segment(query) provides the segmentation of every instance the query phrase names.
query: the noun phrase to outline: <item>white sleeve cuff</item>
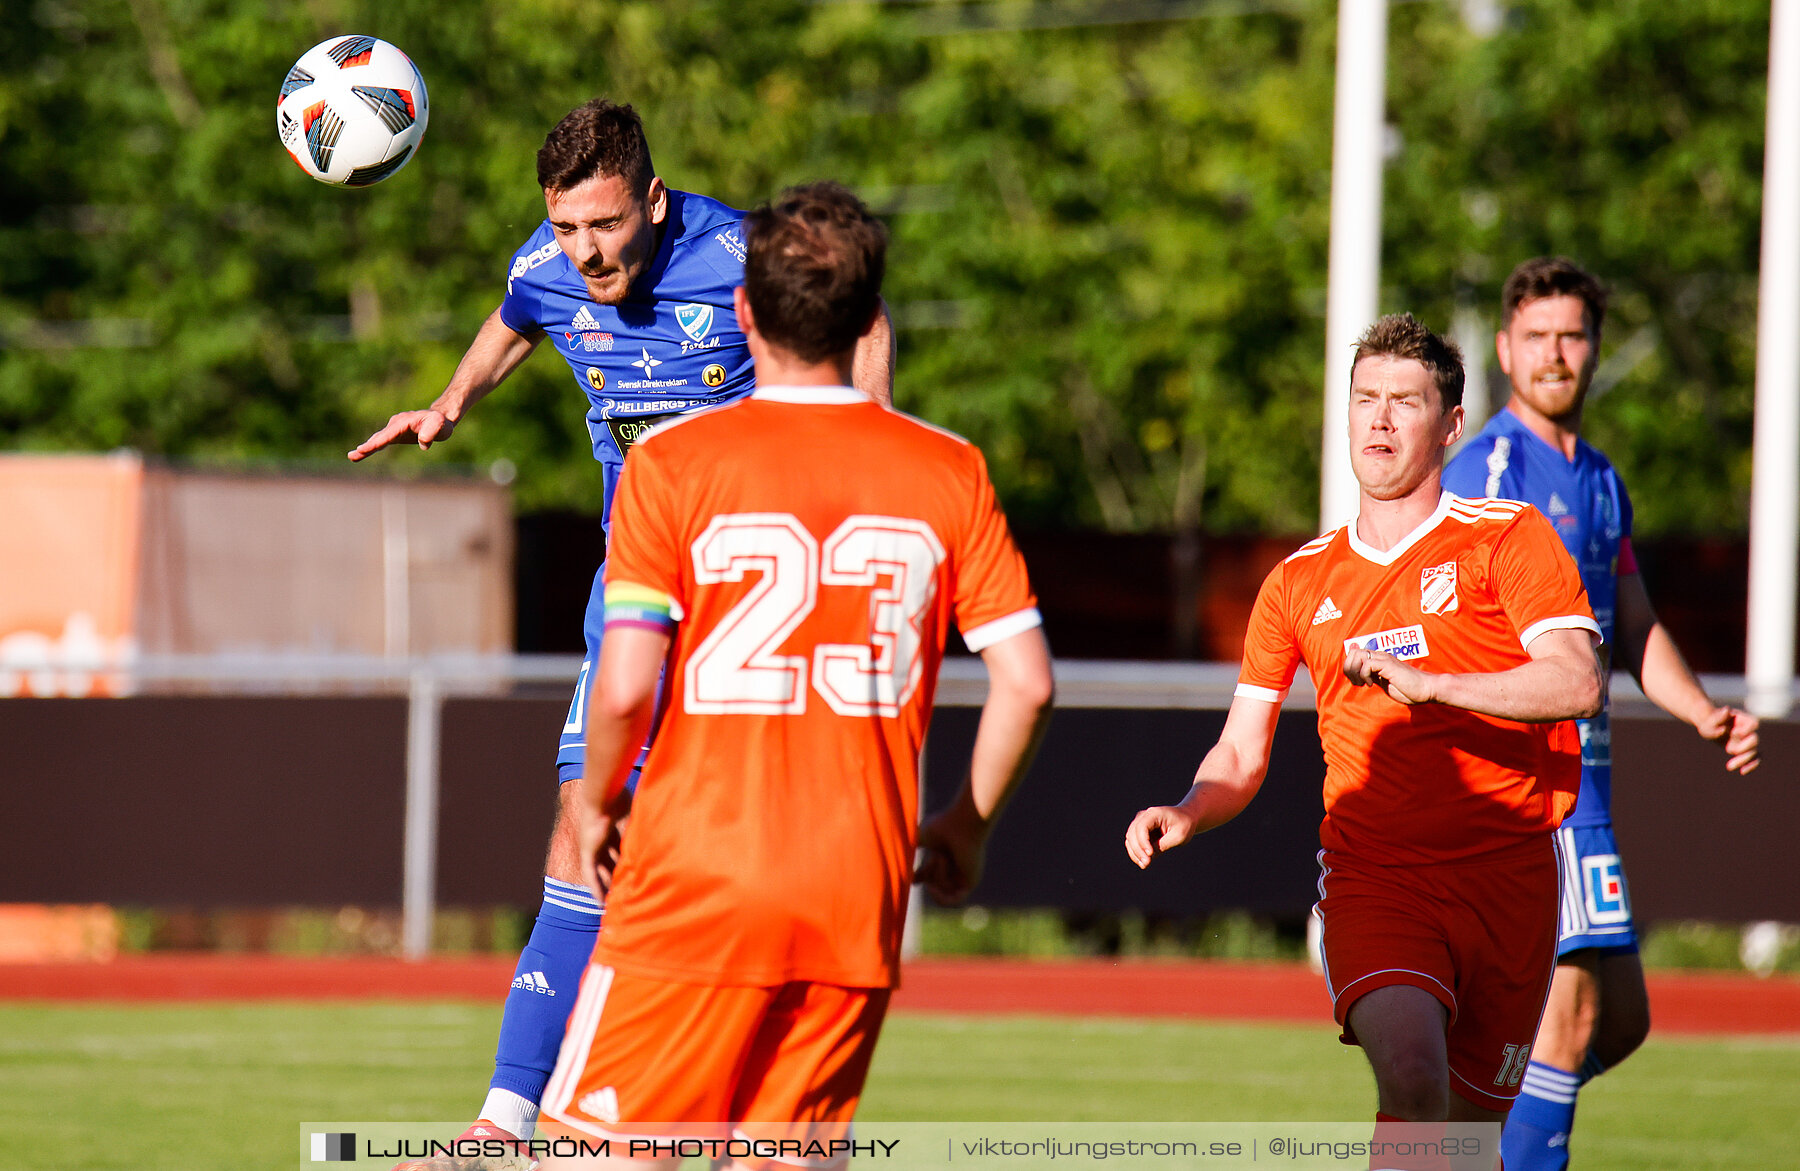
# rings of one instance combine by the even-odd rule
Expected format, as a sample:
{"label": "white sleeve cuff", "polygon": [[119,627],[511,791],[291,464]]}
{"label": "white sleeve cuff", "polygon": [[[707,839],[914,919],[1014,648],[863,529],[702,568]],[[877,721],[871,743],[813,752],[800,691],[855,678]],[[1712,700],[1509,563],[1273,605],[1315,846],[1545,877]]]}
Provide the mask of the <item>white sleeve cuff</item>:
{"label": "white sleeve cuff", "polygon": [[963,632],[963,641],[971,653],[979,653],[987,648],[1015,635],[1042,625],[1041,614],[1037,608],[1031,607],[988,622]]}
{"label": "white sleeve cuff", "polygon": [[1589,632],[1595,645],[1599,645],[1602,641],[1601,631],[1594,620],[1584,615],[1568,615],[1543,619],[1527,628],[1520,636],[1521,647],[1528,650],[1529,646],[1537,637],[1551,630],[1566,629],[1581,629]]}
{"label": "white sleeve cuff", "polygon": [[1244,683],[1240,683],[1235,687],[1234,697],[1259,700],[1279,704],[1285,700],[1287,693],[1286,689],[1278,690]]}

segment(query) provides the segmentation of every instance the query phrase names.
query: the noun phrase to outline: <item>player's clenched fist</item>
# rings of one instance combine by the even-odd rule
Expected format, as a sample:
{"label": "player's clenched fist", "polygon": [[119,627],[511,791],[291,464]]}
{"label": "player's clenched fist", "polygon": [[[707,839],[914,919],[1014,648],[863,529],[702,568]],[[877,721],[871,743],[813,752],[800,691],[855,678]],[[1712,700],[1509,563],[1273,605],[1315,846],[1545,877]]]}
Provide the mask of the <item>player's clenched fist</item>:
{"label": "player's clenched fist", "polygon": [[940,904],[955,906],[965,901],[979,881],[984,865],[985,843],[988,831],[986,823],[970,815],[966,807],[952,806],[931,818],[921,827],[918,838],[919,856],[914,878]]}
{"label": "player's clenched fist", "polygon": [[449,438],[457,423],[441,411],[434,409],[426,409],[398,413],[392,416],[386,425],[348,454],[349,460],[358,461],[370,454],[397,442],[415,441],[421,449],[428,449],[433,443]]}
{"label": "player's clenched fist", "polygon": [[1429,675],[1384,652],[1374,651],[1353,644],[1346,647],[1342,670],[1348,681],[1357,686],[1376,686],[1396,702],[1406,705],[1430,702]]}
{"label": "player's clenched fist", "polygon": [[603,908],[606,903],[619,857],[625,818],[593,813],[584,810],[577,832],[577,840],[583,880]]}
{"label": "player's clenched fist", "polygon": [[1128,828],[1125,838],[1125,845],[1128,855],[1140,869],[1147,868],[1156,855],[1182,845],[1194,835],[1197,818],[1179,806],[1159,806],[1144,809],[1136,815]]}

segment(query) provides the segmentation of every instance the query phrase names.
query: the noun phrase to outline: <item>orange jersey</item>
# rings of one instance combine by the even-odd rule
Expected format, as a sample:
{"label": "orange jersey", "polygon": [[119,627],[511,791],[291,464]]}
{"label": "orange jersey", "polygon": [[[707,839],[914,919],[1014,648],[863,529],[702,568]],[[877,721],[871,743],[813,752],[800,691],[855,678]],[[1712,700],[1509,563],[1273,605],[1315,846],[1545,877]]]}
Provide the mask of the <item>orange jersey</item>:
{"label": "orange jersey", "polygon": [[1303,660],[1317,688],[1319,731],[1327,764],[1321,841],[1325,848],[1375,863],[1408,864],[1466,859],[1512,847],[1554,828],[1575,802],[1580,770],[1579,736],[1573,721],[1529,725],[1437,704],[1403,706],[1376,687],[1353,687],[1340,670],[1349,641],[1390,653],[1434,673],[1500,672],[1530,661],[1525,649],[1541,632],[1576,627],[1599,635],[1576,569],[1550,524],[1530,505],[1490,499],[1466,500],[1445,492],[1434,515],[1389,551],[1374,550],[1346,526],[1309,542],[1272,571],[1262,586],[1248,626],[1237,696],[1280,702]]}
{"label": "orange jersey", "polygon": [[748,399],[659,428],[633,448],[617,495],[607,573],[608,620],[645,621],[659,596],[676,624],[663,717],[641,779],[595,960],[624,972],[676,982],[766,986],[795,980],[874,988],[893,985],[918,825],[917,765],[951,618],[975,651],[1039,625],[1035,601],[978,449],[958,437],[876,404],[854,389],[764,387]]}

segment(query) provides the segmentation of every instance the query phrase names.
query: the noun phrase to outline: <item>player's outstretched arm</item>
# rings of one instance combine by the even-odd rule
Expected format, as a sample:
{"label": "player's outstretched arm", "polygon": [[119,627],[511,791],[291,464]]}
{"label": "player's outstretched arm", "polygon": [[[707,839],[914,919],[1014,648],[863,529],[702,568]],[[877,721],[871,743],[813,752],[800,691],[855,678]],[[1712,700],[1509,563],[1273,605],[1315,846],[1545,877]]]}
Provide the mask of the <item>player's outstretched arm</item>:
{"label": "player's outstretched arm", "polygon": [[460,362],[446,390],[426,409],[395,413],[385,425],[347,455],[354,462],[395,443],[414,443],[427,450],[433,443],[448,439],[465,412],[500,383],[532,352],[543,336],[529,337],[514,332],[502,319],[498,307],[483,324]]}
{"label": "player's outstretched arm", "polygon": [[1219,740],[1202,761],[1188,794],[1177,805],[1153,807],[1138,812],[1126,832],[1125,847],[1133,863],[1146,869],[1157,855],[1182,845],[1196,835],[1235,818],[1259,790],[1266,772],[1281,704],[1242,696],[1233,699]]}
{"label": "player's outstretched arm", "polygon": [[1726,753],[1726,769],[1747,774],[1759,765],[1759,719],[1737,708],[1715,704],[1702,687],[1665,628],[1658,619],[1639,573],[1621,574],[1617,580],[1614,660],[1637,680],[1646,697],[1671,714],[1695,727],[1703,738],[1720,744]]}
{"label": "player's outstretched arm", "polygon": [[1590,632],[1585,629],[1554,629],[1538,634],[1525,649],[1531,661],[1502,672],[1456,674],[1426,672],[1388,654],[1353,645],[1346,648],[1342,671],[1353,685],[1378,687],[1400,704],[1440,703],[1477,713],[1524,722],[1551,722],[1597,716],[1604,703],[1604,681]]}
{"label": "player's outstretched arm", "polygon": [[883,300],[868,330],[858,340],[852,360],[852,382],[855,387],[871,395],[883,406],[891,406],[896,350],[896,345],[891,318]]}
{"label": "player's outstretched arm", "polygon": [[968,779],[951,805],[927,821],[920,831],[919,845],[925,856],[916,877],[940,903],[957,903],[966,898],[979,881],[986,841],[999,815],[1030,764],[1047,725],[1055,690],[1050,654],[1041,628],[1033,628],[996,643],[981,652],[989,677],[989,692],[983,707],[972,752]]}
{"label": "player's outstretched arm", "polygon": [[666,632],[622,624],[607,629],[588,702],[585,755],[577,832],[582,872],[597,898],[604,902],[611,869],[608,838],[616,822],[630,810],[624,783],[649,732],[655,708],[658,678],[672,638]]}

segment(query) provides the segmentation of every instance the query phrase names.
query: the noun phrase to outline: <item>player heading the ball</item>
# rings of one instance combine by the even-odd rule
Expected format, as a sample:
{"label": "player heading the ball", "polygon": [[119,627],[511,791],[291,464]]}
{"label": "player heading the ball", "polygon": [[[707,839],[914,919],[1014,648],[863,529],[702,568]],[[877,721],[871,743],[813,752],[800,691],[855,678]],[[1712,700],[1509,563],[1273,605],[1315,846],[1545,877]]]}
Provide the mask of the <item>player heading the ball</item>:
{"label": "player heading the ball", "polygon": [[[354,462],[395,444],[430,448],[451,438],[458,423],[546,340],[565,362],[586,405],[586,423],[598,469],[592,497],[609,532],[614,489],[631,446],[659,422],[740,398],[752,390],[758,373],[733,311],[733,292],[744,280],[743,212],[702,195],[670,189],[655,172],[642,118],[631,106],[598,97],[570,111],[549,131],[535,161],[547,215],[494,276],[504,295],[477,333],[442,393],[426,408],[399,412],[348,454]],[[539,1103],[602,917],[603,898],[589,891],[576,857],[573,807],[582,765],[589,684],[603,634],[603,566],[595,573],[583,620],[586,654],[555,749],[558,813],[546,853],[542,902],[506,998],[489,1091],[464,1139],[529,1139],[535,1131]],[[856,341],[855,384],[885,403],[890,395],[894,343],[884,310]]]}

